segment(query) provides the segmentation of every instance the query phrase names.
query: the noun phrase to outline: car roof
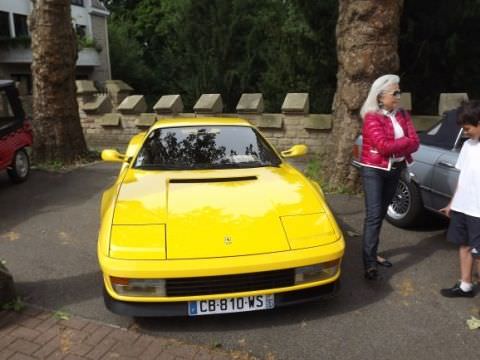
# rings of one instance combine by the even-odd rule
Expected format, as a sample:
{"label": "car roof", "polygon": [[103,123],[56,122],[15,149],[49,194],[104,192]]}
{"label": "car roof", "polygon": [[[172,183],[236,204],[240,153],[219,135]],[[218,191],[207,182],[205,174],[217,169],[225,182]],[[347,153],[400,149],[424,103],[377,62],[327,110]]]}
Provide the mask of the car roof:
{"label": "car roof", "polygon": [[0,88],[9,86],[13,85],[14,82],[11,80],[0,80]]}
{"label": "car roof", "polygon": [[152,129],[160,128],[173,127],[196,126],[216,125],[237,126],[252,126],[247,120],[239,118],[212,117],[188,118],[184,118],[179,117],[175,118],[163,118],[158,120],[152,127]]}

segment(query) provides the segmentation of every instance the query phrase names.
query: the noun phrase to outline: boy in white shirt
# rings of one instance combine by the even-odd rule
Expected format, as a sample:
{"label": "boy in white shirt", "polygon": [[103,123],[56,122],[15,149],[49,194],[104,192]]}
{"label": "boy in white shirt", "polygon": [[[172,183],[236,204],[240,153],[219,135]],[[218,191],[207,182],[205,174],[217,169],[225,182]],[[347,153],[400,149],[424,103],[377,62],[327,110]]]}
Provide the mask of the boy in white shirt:
{"label": "boy in white shirt", "polygon": [[441,294],[446,297],[473,297],[475,293],[473,288],[472,275],[474,263],[477,262],[480,274],[480,260],[480,101],[476,100],[463,104],[458,111],[458,122],[463,128],[464,134],[470,138],[464,144],[460,152],[456,165],[460,172],[457,188],[448,207],[439,210],[451,218],[446,238],[459,246],[460,269],[461,277],[460,281],[452,287],[441,290]]}

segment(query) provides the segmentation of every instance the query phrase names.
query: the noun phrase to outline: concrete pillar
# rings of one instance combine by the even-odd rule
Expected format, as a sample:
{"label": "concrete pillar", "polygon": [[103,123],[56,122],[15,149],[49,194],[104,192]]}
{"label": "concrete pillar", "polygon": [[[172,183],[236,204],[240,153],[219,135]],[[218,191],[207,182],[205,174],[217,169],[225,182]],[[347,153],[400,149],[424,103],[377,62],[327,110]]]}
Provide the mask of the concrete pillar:
{"label": "concrete pillar", "polygon": [[439,114],[440,115],[441,115],[446,111],[454,109],[460,106],[464,101],[468,101],[468,94],[466,93],[441,93],[440,95],[438,108]]}

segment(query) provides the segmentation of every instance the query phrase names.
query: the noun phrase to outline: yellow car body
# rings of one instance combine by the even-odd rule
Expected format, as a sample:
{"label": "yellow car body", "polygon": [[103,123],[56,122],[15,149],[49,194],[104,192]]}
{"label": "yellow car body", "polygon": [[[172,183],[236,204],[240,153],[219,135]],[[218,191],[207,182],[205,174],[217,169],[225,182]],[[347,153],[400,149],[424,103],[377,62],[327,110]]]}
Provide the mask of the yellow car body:
{"label": "yellow car body", "polygon": [[[282,158],[300,155],[306,152],[306,146],[297,145],[279,155],[247,120],[227,118],[200,118],[186,119],[176,118],[157,122],[148,131],[132,137],[125,155],[112,150],[103,150],[103,160],[123,162],[120,173],[114,184],[103,195],[101,206],[101,222],[98,240],[98,257],[104,280],[104,294],[106,306],[113,312],[133,316],[199,315],[267,309],[322,297],[334,293],[337,287],[345,244],[342,234],[326,202],[320,187],[288,163]],[[238,154],[232,150],[225,158],[234,159],[226,168],[201,169],[152,168],[137,166],[146,156],[146,142],[159,145],[153,140],[158,133],[165,140],[171,130],[188,135],[196,145],[206,130],[214,140],[228,130],[251,134],[279,161],[273,166],[248,166],[249,162],[258,159],[258,153]],[[156,146],[147,157],[159,150]]]}

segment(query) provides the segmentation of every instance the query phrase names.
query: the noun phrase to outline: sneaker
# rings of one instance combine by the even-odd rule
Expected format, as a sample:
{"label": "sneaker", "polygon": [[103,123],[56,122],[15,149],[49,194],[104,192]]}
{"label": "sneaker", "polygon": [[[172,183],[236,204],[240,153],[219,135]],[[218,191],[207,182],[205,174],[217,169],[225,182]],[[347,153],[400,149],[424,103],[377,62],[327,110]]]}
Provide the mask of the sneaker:
{"label": "sneaker", "polygon": [[472,297],[474,296],[474,292],[473,290],[467,291],[463,291],[460,287],[460,283],[458,283],[453,286],[454,287],[442,289],[441,290],[440,292],[442,296],[450,298],[461,297]]}
{"label": "sneaker", "polygon": [[480,247],[475,247],[471,249],[471,254],[474,259],[479,260],[480,260]]}

